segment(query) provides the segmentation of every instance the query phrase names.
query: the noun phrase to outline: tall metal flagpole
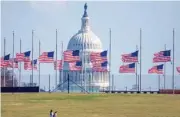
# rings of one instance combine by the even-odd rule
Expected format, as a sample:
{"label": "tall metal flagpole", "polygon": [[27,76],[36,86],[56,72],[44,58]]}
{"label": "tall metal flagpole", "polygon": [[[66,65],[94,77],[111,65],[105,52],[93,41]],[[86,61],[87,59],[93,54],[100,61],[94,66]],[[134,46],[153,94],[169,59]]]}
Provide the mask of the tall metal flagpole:
{"label": "tall metal flagpole", "polygon": [[61,78],[62,90],[64,88],[63,85],[63,84],[64,78],[63,80],[64,76],[63,78],[63,71],[64,73],[63,69],[64,63],[63,50],[63,40],[62,43],[61,54],[62,66],[61,74]]}
{"label": "tall metal flagpole", "polygon": [[86,94],[87,86],[87,77],[86,64],[85,66],[87,58],[85,57],[87,57],[86,54],[88,53],[84,52],[84,60],[85,58],[84,63],[84,82],[85,92]]}
{"label": "tall metal flagpole", "polygon": [[[164,64],[164,90],[166,87],[166,61]],[[165,52],[166,50],[166,44],[164,46],[165,48]]]}
{"label": "tall metal flagpole", "polygon": [[[19,76],[19,86],[20,88],[21,76],[21,63],[20,61],[20,65]],[[21,38],[20,41],[20,54],[21,52],[21,45],[22,47],[21,42]]]}
{"label": "tall metal flagpole", "polygon": [[[12,76],[12,87],[14,87],[14,65],[13,68],[12,73],[13,71]],[[14,36],[15,38],[14,34],[14,30],[13,33],[13,60],[14,58]]]}
{"label": "tall metal flagpole", "polygon": [[[4,36],[4,56],[5,58],[6,50],[6,38]],[[6,80],[5,82],[6,77],[5,79],[6,74],[5,69],[4,67],[4,84],[3,82],[4,86],[3,84],[4,88],[6,85]]]}
{"label": "tall metal flagpole", "polygon": [[[83,50],[84,46],[84,42],[83,39],[84,41],[83,36],[83,30],[82,33],[82,71],[81,75],[82,73],[81,84],[81,88],[83,85],[84,76],[83,78],[84,65],[84,55]],[[82,90],[81,91],[82,93]]]}
{"label": "tall metal flagpole", "polygon": [[[137,61],[136,63],[136,90],[139,90],[137,89],[139,86],[138,87],[138,82],[137,77],[138,79],[137,74],[138,76],[137,71]],[[136,50],[138,50],[138,46],[136,44]]]}
{"label": "tall metal flagpole", "polygon": [[158,75],[158,89],[160,92],[160,75]]}
{"label": "tall metal flagpole", "polygon": [[[86,63],[87,57],[86,59],[87,55],[86,57],[87,52],[86,54],[85,49],[86,49],[85,47],[83,51],[84,53],[84,90],[85,88],[84,93],[86,93],[87,87],[86,88],[87,84],[86,86],[87,81],[86,72]],[[84,44],[83,42],[84,46],[86,45]]]}
{"label": "tall metal flagpole", "polygon": [[[40,61],[39,63],[39,93],[40,91]],[[39,39],[39,57],[41,53],[41,44]]]}
{"label": "tall metal flagpole", "polygon": [[175,47],[174,46],[175,42],[174,44],[175,32],[173,27],[173,63],[172,67],[173,65],[172,73],[173,71],[172,76],[173,81],[172,83],[173,91],[173,95],[174,93],[175,85],[174,72],[174,55]]}
{"label": "tall metal flagpole", "polygon": [[[57,66],[57,28],[56,30],[56,66]],[[56,71],[56,73],[55,78],[56,76],[55,83],[55,87],[57,87],[57,69],[55,69]],[[57,68],[57,67],[56,67],[56,68]]]}
{"label": "tall metal flagpole", "polygon": [[142,36],[141,32],[142,34],[141,29],[140,27],[140,80],[139,78],[140,82],[140,90],[138,91],[141,91],[141,72],[142,62],[141,58],[142,60],[141,56],[142,58],[142,46],[141,48],[142,40]]}
{"label": "tall metal flagpole", "polygon": [[84,32],[82,32],[82,43],[83,41],[82,46],[83,46],[82,49],[82,60],[83,58],[82,70],[83,70],[82,75],[83,79],[82,77],[84,85],[84,91],[85,89],[84,94],[86,92],[85,83],[85,58],[84,45]]}
{"label": "tall metal flagpole", "polygon": [[33,70],[34,66],[33,55],[33,41],[34,31],[32,29],[32,86],[33,84]]}
{"label": "tall metal flagpole", "polygon": [[111,82],[110,84],[111,80],[111,27],[109,30],[109,37],[110,35],[109,40],[110,38],[109,42],[110,40],[109,45],[109,93],[111,89],[110,86]]}

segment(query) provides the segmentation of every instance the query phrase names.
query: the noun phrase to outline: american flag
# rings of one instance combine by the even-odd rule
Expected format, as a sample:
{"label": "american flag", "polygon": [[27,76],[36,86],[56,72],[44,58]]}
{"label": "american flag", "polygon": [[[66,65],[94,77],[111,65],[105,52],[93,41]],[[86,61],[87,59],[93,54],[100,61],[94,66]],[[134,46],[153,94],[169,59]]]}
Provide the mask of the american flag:
{"label": "american flag", "polygon": [[138,62],[138,51],[135,51],[135,52],[128,54],[123,54],[122,57],[122,61],[126,63],[133,62]]}
{"label": "american flag", "polygon": [[107,72],[108,71],[107,67],[108,63],[106,60],[105,62],[99,63],[93,63],[92,71],[93,70],[95,72]]}
{"label": "american flag", "polygon": [[42,55],[39,56],[39,62],[42,63],[53,63],[54,61],[54,51],[50,52],[43,52]]}
{"label": "american flag", "polygon": [[148,72],[149,74],[154,73],[159,74],[163,74],[163,64],[155,66],[148,70]]}
{"label": "american flag", "polygon": [[16,58],[11,58],[9,61],[9,63],[7,67],[12,68],[18,68],[18,62]]}
{"label": "american flag", "polygon": [[97,62],[98,61],[103,62],[107,61],[107,50],[100,52],[92,52],[90,55],[90,61],[93,62]]}
{"label": "american flag", "polygon": [[4,61],[2,57],[1,56],[0,64],[0,68],[1,68],[5,67],[3,65],[3,61]]}
{"label": "american flag", "polygon": [[160,62],[167,62],[171,61],[171,50],[167,50],[165,51],[161,51],[157,53],[154,54],[153,62],[155,63]]}
{"label": "american flag", "polygon": [[178,67],[176,68],[178,73],[180,73],[180,67]]}
{"label": "american flag", "polygon": [[72,71],[81,71],[82,69],[82,61],[76,61],[78,62],[73,62],[69,63],[69,70]]}
{"label": "american flag", "polygon": [[0,62],[1,68],[4,67],[8,67],[10,59],[10,54],[6,55],[5,56],[1,58],[1,64]]}
{"label": "american flag", "polygon": [[31,51],[27,51],[23,53],[16,53],[16,60],[19,62],[30,62],[30,55]]}
{"label": "american flag", "polygon": [[133,63],[129,64],[120,66],[119,73],[135,73],[135,63]]}
{"label": "american flag", "polygon": [[1,57],[0,64],[0,68],[3,68],[5,66],[4,63],[5,65],[4,61],[4,57]]}
{"label": "american flag", "polygon": [[33,70],[31,69],[36,70],[37,70],[37,59],[34,60],[29,62],[25,62],[24,65],[24,70]]}
{"label": "american flag", "polygon": [[62,60],[56,60],[58,61],[54,61],[54,70],[62,70]]}
{"label": "american flag", "polygon": [[67,62],[75,62],[80,60],[79,54],[79,50],[66,50],[68,51],[64,51],[64,61]]}
{"label": "american flag", "polygon": [[103,63],[103,65],[105,65],[109,63],[107,61],[103,62],[96,61],[98,62],[92,62],[92,66],[95,67],[101,67]]}

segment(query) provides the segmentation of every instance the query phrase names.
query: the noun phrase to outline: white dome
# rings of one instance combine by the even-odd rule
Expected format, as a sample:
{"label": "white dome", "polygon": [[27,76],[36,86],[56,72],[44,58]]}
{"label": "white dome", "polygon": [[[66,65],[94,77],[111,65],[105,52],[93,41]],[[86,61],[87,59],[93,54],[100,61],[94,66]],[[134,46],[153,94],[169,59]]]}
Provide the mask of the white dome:
{"label": "white dome", "polygon": [[[83,51],[93,51],[97,52],[102,51],[102,44],[99,38],[91,31],[89,23],[89,18],[86,11],[85,12],[82,18],[81,17],[82,26],[81,24],[81,29],[73,36],[72,37],[69,42],[68,45],[67,50],[81,50],[83,49]],[[82,47],[83,44],[83,48]]]}
{"label": "white dome", "polygon": [[[92,31],[87,31],[89,32],[80,32],[76,34],[70,39],[67,49],[70,50],[80,50],[84,49],[82,50],[93,51],[102,51],[102,44],[100,40]],[[82,45],[84,45],[83,49],[82,46]]]}

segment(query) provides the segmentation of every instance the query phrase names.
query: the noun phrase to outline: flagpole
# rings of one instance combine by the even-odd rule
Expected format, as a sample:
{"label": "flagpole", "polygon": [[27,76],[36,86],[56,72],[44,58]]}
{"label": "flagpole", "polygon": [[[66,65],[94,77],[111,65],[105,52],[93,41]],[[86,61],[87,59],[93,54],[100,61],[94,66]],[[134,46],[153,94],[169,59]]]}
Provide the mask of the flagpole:
{"label": "flagpole", "polygon": [[[81,88],[83,85],[84,76],[83,78],[84,65],[84,61],[83,50],[84,44],[83,39],[84,41],[83,36],[83,30],[82,32],[82,68],[81,75],[82,73],[81,84]],[[82,88],[81,91],[82,93]]]}
{"label": "flagpole", "polygon": [[[166,87],[166,61],[164,64],[164,90]],[[166,43],[164,46],[166,52]]]}
{"label": "flagpole", "polygon": [[173,89],[173,93],[174,95],[174,90],[175,86],[173,85],[175,85],[174,72],[174,56],[175,46],[174,48],[175,42],[174,44],[175,32],[173,27],[173,63],[172,67],[173,65],[172,73],[173,71],[172,75],[173,73],[172,78],[173,76],[172,80],[173,79],[172,85]]}
{"label": "flagpole", "polygon": [[56,30],[56,70],[55,68],[56,72],[55,70],[56,73],[55,78],[56,76],[55,83],[55,87],[57,87],[57,28]]}
{"label": "flagpole", "polygon": [[140,27],[140,79],[139,78],[140,82],[140,92],[141,90],[141,74],[142,70],[141,72],[142,63],[142,59],[141,61],[142,57],[141,59],[142,55],[142,46],[141,48],[142,41],[142,37],[141,36],[142,36],[141,32],[142,34],[141,29]]}
{"label": "flagpole", "polygon": [[[12,87],[14,87],[14,65],[13,67],[12,80]],[[13,59],[14,57],[14,30],[13,32]]]}
{"label": "flagpole", "polygon": [[[39,93],[40,91],[40,61],[39,63]],[[39,57],[41,54],[41,44],[39,39]]]}
{"label": "flagpole", "polygon": [[[19,76],[19,87],[20,87],[21,75],[21,63],[20,61],[20,65]],[[21,38],[20,41],[20,54],[21,52],[21,45],[22,47],[21,42]]]}
{"label": "flagpole", "polygon": [[92,73],[92,85],[91,83],[92,87],[92,92],[93,94],[93,90],[94,86],[93,88],[94,83],[93,76],[93,74],[94,76],[93,71],[91,71]]}
{"label": "flagpole", "polygon": [[[5,58],[6,50],[6,38],[4,36],[4,56]],[[6,75],[5,68],[4,69],[4,88],[6,85],[6,83],[5,78],[6,80],[5,75]]]}
{"label": "flagpole", "polygon": [[[87,81],[86,74],[86,54],[85,50],[86,48],[83,49],[84,55],[84,90],[85,88],[84,93],[86,93],[86,82],[87,84],[86,79]],[[85,47],[84,41],[83,44]],[[83,32],[83,36],[84,38],[84,34]]]}
{"label": "flagpole", "polygon": [[64,71],[63,70],[64,63],[63,50],[63,40],[62,42],[61,55],[62,64],[61,77],[62,89],[64,88],[63,86],[63,82],[64,80],[63,77],[64,79],[63,74]]}
{"label": "flagpole", "polygon": [[[87,58],[86,58],[86,52],[84,51],[84,88],[85,90],[84,93],[86,93],[87,87],[86,87],[86,83],[88,82],[86,81],[87,80],[87,77],[86,77],[86,60]],[[84,43],[83,44],[85,45]],[[86,50],[84,49],[84,50]]]}
{"label": "flagpole", "polygon": [[115,91],[114,84],[114,75],[112,75],[112,91]]}
{"label": "flagpole", "polygon": [[32,63],[33,61],[32,68],[32,86],[33,84],[33,71],[34,67],[33,54],[33,41],[34,31],[32,29]]}
{"label": "flagpole", "polygon": [[111,75],[111,27],[109,30],[109,37],[110,35],[109,40],[109,92],[110,94],[110,89]]}
{"label": "flagpole", "polygon": [[160,75],[158,73],[158,88],[160,92]]}
{"label": "flagpole", "polygon": [[[139,88],[137,80],[137,61],[136,64],[136,90],[138,90],[137,87],[138,86]],[[136,44],[136,49],[138,52],[138,46]]]}

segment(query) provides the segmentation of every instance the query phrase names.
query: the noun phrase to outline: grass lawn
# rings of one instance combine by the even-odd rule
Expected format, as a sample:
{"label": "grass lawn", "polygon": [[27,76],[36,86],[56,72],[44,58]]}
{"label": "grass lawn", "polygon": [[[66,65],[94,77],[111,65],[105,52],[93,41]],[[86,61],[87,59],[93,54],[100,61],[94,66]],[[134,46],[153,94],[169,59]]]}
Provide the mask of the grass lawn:
{"label": "grass lawn", "polygon": [[50,93],[52,94],[44,93],[34,93],[30,94],[1,94],[1,101],[2,117],[49,117],[49,109],[58,110],[58,117],[180,117],[180,95],[169,95],[147,94],[70,94]]}

